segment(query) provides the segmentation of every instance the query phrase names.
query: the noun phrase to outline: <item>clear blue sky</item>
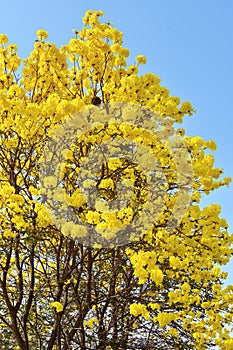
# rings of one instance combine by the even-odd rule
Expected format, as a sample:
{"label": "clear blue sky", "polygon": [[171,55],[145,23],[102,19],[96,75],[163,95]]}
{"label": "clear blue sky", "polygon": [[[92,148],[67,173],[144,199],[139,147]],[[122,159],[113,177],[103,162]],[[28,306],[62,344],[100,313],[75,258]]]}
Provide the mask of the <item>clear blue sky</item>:
{"label": "clear blue sky", "polygon": [[[10,42],[15,42],[19,48],[20,57],[26,57],[32,49],[37,29],[46,29],[49,33],[49,40],[54,42],[59,46],[66,43],[72,35],[72,29],[79,29],[82,24],[81,19],[87,9],[103,10],[105,14],[105,21],[109,20],[124,33],[124,45],[130,49],[132,62],[137,54],[143,54],[147,56],[147,64],[140,69],[142,73],[150,71],[158,75],[162,80],[162,84],[169,88],[171,93],[191,102],[197,111],[194,117],[187,117],[184,124],[188,134],[193,135],[199,135],[207,139],[214,139],[218,146],[215,156],[216,160],[216,166],[224,168],[226,176],[233,176],[233,66],[233,26],[232,22],[233,8],[233,0],[149,0],[145,1],[131,0],[92,0],[42,0],[38,1],[18,0],[5,1],[1,0],[0,8],[1,12],[0,33],[8,34]],[[222,204],[222,216],[227,218],[233,232],[233,184],[229,189],[220,189],[209,197],[205,203],[212,202]],[[233,261],[228,265],[229,277],[228,282],[233,284]]]}

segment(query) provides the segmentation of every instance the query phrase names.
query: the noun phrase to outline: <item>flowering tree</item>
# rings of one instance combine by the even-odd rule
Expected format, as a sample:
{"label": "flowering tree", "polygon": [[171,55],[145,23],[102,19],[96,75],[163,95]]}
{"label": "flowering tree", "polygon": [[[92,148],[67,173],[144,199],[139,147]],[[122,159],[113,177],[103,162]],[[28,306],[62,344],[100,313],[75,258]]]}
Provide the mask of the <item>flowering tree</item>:
{"label": "flowering tree", "polygon": [[[132,65],[127,65],[128,49],[122,47],[122,34],[110,24],[101,22],[102,12],[88,11],[83,19],[84,27],[64,46],[59,49],[47,40],[47,31],[38,30],[34,48],[29,57],[21,62],[15,44],[8,44],[7,36],[0,34],[0,218],[1,222],[0,267],[0,335],[1,349],[51,349],[211,349],[215,348],[232,349],[233,341],[230,337],[232,323],[233,287],[222,287],[227,275],[219,268],[228,262],[232,253],[232,237],[228,233],[226,220],[220,217],[220,205],[213,204],[203,209],[199,206],[201,198],[217,188],[229,184],[229,178],[222,178],[222,170],[214,167],[215,142],[187,136],[182,128],[174,129],[175,124],[182,123],[183,115],[192,115],[194,111],[190,103],[180,101],[178,97],[170,95],[168,89],[160,85],[160,79],[152,73],[138,75],[138,66],[146,63],[146,58],[139,54]],[[107,158],[101,147],[103,143],[110,145],[112,151]],[[72,122],[77,132],[82,126],[84,131],[68,137],[66,126],[73,133]],[[129,158],[134,142],[138,143],[137,156]],[[148,114],[156,120],[153,127],[147,127],[151,123]],[[124,116],[133,111],[133,120]],[[102,152],[100,167],[97,157]],[[152,156],[157,159],[157,163],[149,160]],[[86,167],[82,168],[86,157],[88,161]],[[180,201],[180,192],[186,195]],[[160,123],[161,133],[156,131]],[[127,145],[121,140],[130,140]],[[173,134],[173,145],[169,140]],[[59,165],[59,176],[55,169]],[[51,144],[51,139],[59,141]],[[143,216],[144,211],[150,218]]]}

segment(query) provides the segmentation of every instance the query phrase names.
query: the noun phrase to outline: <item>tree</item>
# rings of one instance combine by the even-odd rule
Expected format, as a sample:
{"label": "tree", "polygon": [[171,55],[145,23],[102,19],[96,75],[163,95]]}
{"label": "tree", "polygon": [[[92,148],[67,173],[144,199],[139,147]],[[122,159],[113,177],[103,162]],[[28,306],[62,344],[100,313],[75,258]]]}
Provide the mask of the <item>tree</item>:
{"label": "tree", "polygon": [[[219,187],[229,184],[230,178],[222,178],[222,170],[214,167],[214,142],[187,136],[182,128],[175,129],[176,123],[182,123],[183,115],[192,115],[194,111],[190,103],[180,101],[178,97],[170,95],[168,89],[160,85],[160,79],[152,73],[138,75],[138,65],[146,63],[145,56],[138,55],[134,64],[128,66],[126,61],[130,51],[122,46],[122,34],[109,23],[101,23],[102,12],[88,11],[83,19],[84,27],[64,46],[59,49],[47,40],[47,31],[38,30],[34,48],[29,57],[21,62],[15,44],[9,44],[6,35],[0,34],[0,149],[0,206],[1,234],[0,257],[0,331],[1,349],[47,349],[123,349],[232,349],[233,340],[230,336],[232,324],[233,286],[223,287],[227,275],[220,267],[228,262],[232,253],[232,236],[228,234],[226,220],[220,217],[220,206],[215,204],[201,209],[200,199]],[[147,220],[143,222],[143,230],[135,226],[124,244],[119,240],[126,231],[117,236],[115,228],[128,226],[142,216],[149,197],[155,207],[152,218],[153,224],[149,228]],[[65,138],[60,138],[58,144],[51,143],[66,124],[78,115],[80,126],[87,117],[90,126],[82,134],[72,135],[70,150]],[[115,109],[123,115],[136,110],[135,121],[117,123],[113,113]],[[104,142],[119,151],[104,161],[104,151],[100,148]],[[156,170],[150,166],[148,177],[143,168],[152,153],[158,160]],[[152,131],[147,129],[145,123],[146,113],[158,116]],[[136,148],[140,154],[135,161],[129,156],[135,141],[142,146]],[[93,165],[101,152],[101,168]],[[171,134],[176,148],[175,153],[168,140]],[[180,191],[186,195],[177,206]],[[61,168],[58,177],[55,167],[58,163]],[[152,197],[150,183],[156,184]],[[122,199],[128,190],[132,197]],[[88,159],[87,166],[82,168],[84,158]],[[98,172],[89,179],[94,168]],[[87,237],[95,239],[88,245]],[[80,168],[83,177],[78,181]],[[117,202],[117,210],[110,206]],[[100,119],[92,121],[96,114]],[[160,134],[155,132],[161,126]],[[68,211],[62,206],[68,204]],[[124,139],[131,141],[125,145]],[[88,201],[88,195],[94,202]]]}

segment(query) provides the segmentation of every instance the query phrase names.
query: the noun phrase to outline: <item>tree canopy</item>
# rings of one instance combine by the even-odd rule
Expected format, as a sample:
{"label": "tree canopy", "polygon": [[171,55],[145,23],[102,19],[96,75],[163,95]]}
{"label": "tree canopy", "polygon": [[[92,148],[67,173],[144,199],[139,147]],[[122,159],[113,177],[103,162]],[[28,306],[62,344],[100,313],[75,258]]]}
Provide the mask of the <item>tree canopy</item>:
{"label": "tree canopy", "polygon": [[229,234],[226,220],[221,217],[221,205],[213,204],[203,208],[201,204],[202,197],[217,189],[230,183],[230,179],[223,176],[223,170],[214,167],[215,141],[187,136],[180,126],[185,115],[191,116],[195,111],[189,102],[181,102],[177,96],[171,96],[168,89],[160,85],[160,78],[152,73],[140,75],[139,66],[146,63],[146,58],[140,53],[130,65],[129,50],[122,46],[122,33],[111,24],[102,21],[103,11],[87,11],[83,19],[83,28],[79,31],[74,30],[74,35],[67,44],[59,48],[48,40],[48,33],[44,30],[38,30],[33,50],[27,59],[20,60],[16,44],[9,44],[6,34],[0,34],[0,253],[0,341],[2,350],[107,349],[232,349],[233,286],[223,286],[228,273],[221,271],[221,266],[227,264],[231,257],[233,236]]}

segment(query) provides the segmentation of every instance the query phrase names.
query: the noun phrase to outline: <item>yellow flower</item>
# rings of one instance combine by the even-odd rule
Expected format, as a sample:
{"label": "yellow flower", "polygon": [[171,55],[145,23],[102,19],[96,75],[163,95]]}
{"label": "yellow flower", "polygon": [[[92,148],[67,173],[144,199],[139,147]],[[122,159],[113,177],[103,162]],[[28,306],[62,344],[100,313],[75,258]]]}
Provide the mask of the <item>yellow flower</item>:
{"label": "yellow flower", "polygon": [[128,57],[130,52],[129,51],[127,48],[122,48],[120,52],[121,55],[125,58],[127,58]]}
{"label": "yellow flower", "polygon": [[193,108],[190,102],[183,102],[181,106],[181,111],[186,114],[191,114],[193,110]]}
{"label": "yellow flower", "polygon": [[55,307],[56,311],[57,312],[59,312],[63,311],[63,306],[60,302],[56,301],[55,302],[51,302],[50,305],[54,307]]}
{"label": "yellow flower", "polygon": [[138,316],[142,313],[143,307],[144,306],[140,303],[136,304],[131,304],[130,307],[130,312],[133,316],[137,317]]}
{"label": "yellow flower", "polygon": [[108,168],[112,170],[116,170],[118,168],[122,166],[122,161],[120,159],[116,158],[111,158],[108,162]]}
{"label": "yellow flower", "polygon": [[205,189],[211,189],[213,182],[211,178],[207,178],[203,177],[205,178],[201,178],[201,182],[203,185]]}
{"label": "yellow flower", "polygon": [[17,45],[15,44],[9,44],[8,48],[11,52],[12,53],[16,52],[18,49]]}
{"label": "yellow flower", "polygon": [[104,201],[97,199],[95,203],[95,209],[99,212],[103,212],[108,210],[108,207],[105,201]]}
{"label": "yellow flower", "polygon": [[75,225],[71,231],[71,236],[72,238],[81,237],[85,237],[87,233],[87,228],[85,226],[81,225]]}
{"label": "yellow flower", "polygon": [[8,237],[13,238],[14,238],[19,234],[16,232],[11,231],[13,230],[7,229],[6,229],[3,234],[6,238],[10,238]]}
{"label": "yellow flower", "polygon": [[162,283],[164,276],[162,271],[156,266],[151,270],[150,271],[150,276],[153,281],[157,284],[158,284],[158,285]]}
{"label": "yellow flower", "polygon": [[156,303],[149,303],[148,305],[152,310],[156,310],[154,309],[159,310],[160,310],[160,306],[161,308],[160,304]]}
{"label": "yellow flower", "polygon": [[8,43],[8,37],[4,34],[0,34],[0,44],[2,44],[3,45]]}
{"label": "yellow flower", "polygon": [[229,350],[233,349],[233,338],[231,338],[224,341],[223,349],[228,350]]}
{"label": "yellow flower", "polygon": [[47,189],[47,187],[52,187],[52,188],[57,186],[58,179],[54,176],[48,176],[43,179],[44,181],[44,185]]}
{"label": "yellow flower", "polygon": [[109,188],[113,190],[114,188],[114,181],[110,178],[105,178],[107,179],[102,179],[98,187],[104,189]]}
{"label": "yellow flower", "polygon": [[131,220],[133,213],[133,209],[130,207],[126,207],[128,208],[124,208],[119,211],[117,215],[118,218],[121,219],[125,219],[126,222]]}
{"label": "yellow flower", "polygon": [[172,321],[176,319],[176,315],[171,313],[163,312],[161,312],[157,317],[158,323],[159,321],[159,326],[161,327],[165,327],[167,325]]}
{"label": "yellow flower", "polygon": [[87,198],[86,194],[82,194],[78,188],[72,195],[71,197],[67,196],[67,201],[69,205],[76,207],[81,207],[85,202],[86,204]]}
{"label": "yellow flower", "polygon": [[205,146],[211,150],[211,151],[215,151],[217,147],[215,142],[212,140],[207,141],[205,142]]}
{"label": "yellow flower", "polygon": [[115,53],[119,52],[121,48],[122,47],[118,44],[113,44],[111,47],[111,51]]}
{"label": "yellow flower", "polygon": [[98,212],[94,211],[88,211],[88,213],[86,215],[86,221],[90,224],[98,224],[100,220],[100,214]]}
{"label": "yellow flower", "polygon": [[179,258],[174,256],[170,256],[169,259],[170,264],[171,268],[172,268],[176,269],[180,267],[180,260]]}
{"label": "yellow flower", "polygon": [[36,34],[39,40],[41,40],[41,41],[48,38],[48,32],[44,30],[37,30]]}
{"label": "yellow flower", "polygon": [[73,231],[75,224],[71,221],[67,222],[66,222],[62,224],[62,226],[61,230],[63,234],[67,236],[67,235],[71,235],[72,230]]}
{"label": "yellow flower", "polygon": [[136,58],[136,62],[139,64],[143,64],[141,65],[146,64],[147,59],[146,58],[146,57],[142,55],[138,55]]}
{"label": "yellow flower", "polygon": [[92,330],[94,328],[94,324],[97,323],[98,323],[98,321],[97,317],[92,318],[94,319],[84,320],[83,324],[85,328],[85,326],[87,326]]}

